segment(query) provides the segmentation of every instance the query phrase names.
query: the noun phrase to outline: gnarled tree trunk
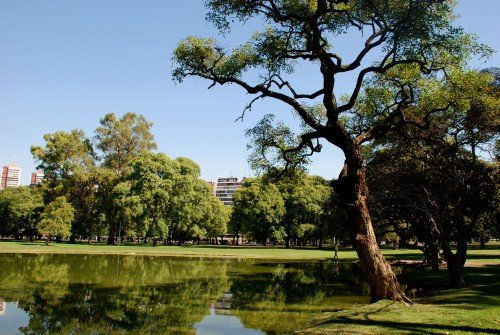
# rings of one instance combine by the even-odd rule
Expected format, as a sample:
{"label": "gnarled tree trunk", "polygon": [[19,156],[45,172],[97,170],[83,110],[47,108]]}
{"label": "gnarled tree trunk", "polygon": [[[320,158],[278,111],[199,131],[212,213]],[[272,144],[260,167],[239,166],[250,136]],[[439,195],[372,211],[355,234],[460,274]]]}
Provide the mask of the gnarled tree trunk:
{"label": "gnarled tree trunk", "polygon": [[349,143],[349,147],[344,151],[346,158],[342,172],[334,186],[345,205],[351,229],[352,242],[357,253],[363,271],[370,287],[371,301],[374,302],[383,299],[410,302],[401,289],[394,273],[391,267],[382,254],[378,246],[367,204],[368,190],[364,162],[359,146],[353,143]]}

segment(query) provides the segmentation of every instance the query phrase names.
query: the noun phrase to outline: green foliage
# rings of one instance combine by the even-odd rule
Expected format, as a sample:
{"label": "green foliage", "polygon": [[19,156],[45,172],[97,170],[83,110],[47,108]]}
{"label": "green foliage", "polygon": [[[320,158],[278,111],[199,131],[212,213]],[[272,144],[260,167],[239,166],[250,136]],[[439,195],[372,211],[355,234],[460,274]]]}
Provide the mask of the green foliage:
{"label": "green foliage", "polygon": [[233,198],[234,204],[233,211],[233,215],[236,219],[240,220],[244,231],[249,232],[254,239],[260,243],[266,244],[271,237],[280,238],[281,234],[278,233],[283,216],[285,212],[284,202],[277,186],[273,184],[267,183],[261,179],[247,179],[243,187],[234,194]]}
{"label": "green foliage", "polygon": [[58,131],[54,133],[44,135],[45,147],[37,146],[32,146],[31,151],[32,155],[39,163],[38,168],[44,170],[46,180],[53,182],[60,179],[68,178],[74,174],[85,173],[94,165],[94,161],[95,155],[91,141],[86,137],[83,131],[74,129],[70,132]]}
{"label": "green foliage", "polygon": [[133,158],[143,151],[151,150],[156,148],[156,144],[154,141],[154,137],[151,133],[152,123],[148,122],[142,115],[138,115],[134,113],[125,113],[119,120],[114,114],[110,113],[105,115],[100,121],[100,125],[96,130],[96,147],[103,153],[103,165],[117,171],[120,176],[128,172],[128,167]]}
{"label": "green foliage", "polygon": [[[90,241],[93,236],[108,235],[108,243],[116,243],[116,237],[127,238],[153,238],[154,244],[158,240],[171,240],[201,239],[226,233],[229,216],[228,209],[210,193],[206,184],[200,177],[200,168],[194,161],[182,157],[172,160],[164,154],[152,152],[156,147],[151,130],[152,124],[142,116],[127,112],[120,119],[113,114],[107,114],[101,119],[93,140],[88,139],[82,131],[74,130],[70,133],[60,132],[44,135],[45,146],[32,146],[32,154],[47,175],[41,189],[45,203],[49,204],[62,197],[74,207],[74,215],[70,231],[72,243],[76,235],[85,236]],[[6,227],[3,234],[26,233],[23,229],[14,231],[11,227]],[[55,222],[44,222],[48,230]],[[6,214],[1,219],[6,218],[11,214]],[[12,220],[4,220],[11,225]]]}
{"label": "green foliage", "polygon": [[[288,248],[292,242],[299,244],[317,244],[321,247],[325,239],[333,237],[334,227],[342,229],[339,214],[338,202],[332,201],[333,196],[331,188],[325,180],[320,177],[308,175],[300,171],[289,173],[274,171],[266,174],[261,177],[249,180],[243,185],[242,189],[236,192],[234,198],[235,203],[231,217],[231,231],[236,234],[247,233],[261,243],[265,243],[268,239],[274,243],[285,243]],[[278,211],[274,217],[267,213],[274,207]]]}
{"label": "green foliage", "polygon": [[37,222],[43,205],[42,196],[39,188],[17,187],[19,188],[9,188],[0,190],[0,234],[2,237],[12,235],[18,237],[24,235],[33,237],[36,233],[35,226]]}
{"label": "green foliage", "polygon": [[41,216],[41,220],[37,226],[39,233],[47,236],[47,241],[49,241],[52,236],[66,237],[70,235],[70,231],[71,223],[74,218],[74,208],[69,204],[64,196],[57,198],[46,206]]}

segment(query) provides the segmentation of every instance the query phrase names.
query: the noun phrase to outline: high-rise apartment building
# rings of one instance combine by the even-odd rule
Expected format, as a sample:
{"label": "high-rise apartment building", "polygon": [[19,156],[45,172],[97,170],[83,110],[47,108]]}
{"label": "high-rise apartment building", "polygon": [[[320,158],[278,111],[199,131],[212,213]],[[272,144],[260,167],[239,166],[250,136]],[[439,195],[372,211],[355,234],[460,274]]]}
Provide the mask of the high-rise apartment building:
{"label": "high-rise apartment building", "polygon": [[13,164],[9,164],[2,167],[2,170],[0,182],[0,189],[2,189],[14,187],[18,187],[20,184],[21,173],[21,169],[20,167]]}
{"label": "high-rise apartment building", "polygon": [[44,178],[44,174],[43,170],[38,170],[35,172],[31,173],[30,184],[30,186],[34,186],[42,183],[42,182]]}
{"label": "high-rise apartment building", "polygon": [[216,184],[215,193],[216,197],[220,199],[225,205],[233,205],[233,196],[234,192],[242,187],[244,179],[240,181],[238,178],[232,177],[227,178],[219,178]]}

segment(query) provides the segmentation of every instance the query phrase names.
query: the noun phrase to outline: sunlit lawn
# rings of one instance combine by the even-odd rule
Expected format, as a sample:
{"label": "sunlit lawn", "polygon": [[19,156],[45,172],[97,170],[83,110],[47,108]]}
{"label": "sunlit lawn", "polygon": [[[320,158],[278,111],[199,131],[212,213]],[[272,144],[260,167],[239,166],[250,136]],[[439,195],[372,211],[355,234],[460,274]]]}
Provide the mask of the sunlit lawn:
{"label": "sunlit lawn", "polygon": [[[227,257],[277,259],[297,260],[304,259],[324,259],[333,258],[334,253],[331,249],[297,248],[271,247],[247,246],[243,247],[227,246],[200,246],[196,245],[186,246],[169,246],[159,245],[155,247],[142,244],[129,244],[110,246],[100,243],[89,244],[85,243],[70,244],[53,242],[47,247],[44,242],[10,241],[0,242],[0,253],[57,253],[80,254],[131,254],[169,256]],[[500,248],[491,249],[491,245],[489,249],[477,249],[469,250],[469,263],[500,263]],[[421,250],[409,249],[401,250],[383,249],[383,253],[389,260],[400,259],[421,259],[422,255]],[[352,250],[340,250],[338,254],[339,259],[352,260],[357,259],[356,253]]]}

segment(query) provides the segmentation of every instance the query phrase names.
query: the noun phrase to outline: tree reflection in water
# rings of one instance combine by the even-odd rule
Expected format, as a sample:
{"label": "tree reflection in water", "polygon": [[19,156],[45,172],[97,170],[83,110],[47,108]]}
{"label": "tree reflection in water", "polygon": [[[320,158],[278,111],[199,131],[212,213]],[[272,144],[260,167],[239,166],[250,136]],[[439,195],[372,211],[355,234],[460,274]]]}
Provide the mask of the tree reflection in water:
{"label": "tree reflection in water", "polygon": [[[208,323],[219,322],[219,328],[228,330],[236,325],[235,316],[241,320],[241,329],[247,329],[251,335],[261,332],[250,332],[250,328],[270,334],[279,334],[300,328],[311,322],[318,313],[336,310],[367,301],[366,288],[358,273],[348,264],[337,266],[328,262],[298,263],[287,263],[244,261],[221,259],[175,258],[142,256],[94,255],[0,255],[0,265],[3,270],[0,279],[0,297],[7,302],[16,301],[19,307],[29,315],[29,321],[20,331],[26,334],[57,333],[86,334],[162,333],[169,334],[195,334],[197,329],[200,334]],[[224,315],[229,318],[213,319],[217,315]]]}

